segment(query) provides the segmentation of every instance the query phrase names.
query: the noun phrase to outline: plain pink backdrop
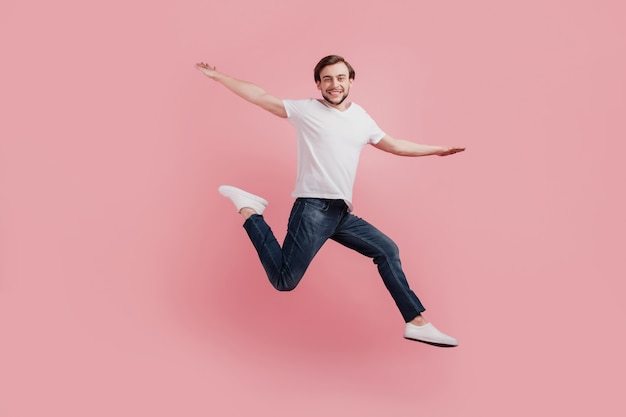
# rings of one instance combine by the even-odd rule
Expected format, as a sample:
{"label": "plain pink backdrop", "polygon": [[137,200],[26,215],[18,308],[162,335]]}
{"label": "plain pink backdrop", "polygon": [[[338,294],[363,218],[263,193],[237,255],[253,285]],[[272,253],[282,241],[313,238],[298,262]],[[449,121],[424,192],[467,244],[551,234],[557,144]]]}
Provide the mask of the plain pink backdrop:
{"label": "plain pink backdrop", "polygon": [[[230,2],[184,0],[175,2],[59,0],[55,2],[3,0],[0,13],[0,416],[77,416],[473,416],[624,416],[625,287],[624,155],[626,134],[626,9],[620,1],[407,1],[319,3],[281,0]],[[291,98],[317,96],[311,67],[329,52],[344,55],[357,69],[352,95],[389,134],[425,143],[468,146],[467,152],[446,158],[402,159],[368,148],[363,154],[355,192],[355,212],[376,224],[398,242],[409,280],[428,308],[428,317],[461,341],[457,349],[439,349],[402,339],[403,322],[370,261],[331,242],[322,249],[299,288],[288,294],[273,291],[230,203],[215,191],[222,182],[247,187],[271,200],[266,217],[279,237],[284,236],[295,172],[294,131],[289,124],[237,98],[193,69],[196,62],[206,61],[235,76],[258,83],[276,95]]]}

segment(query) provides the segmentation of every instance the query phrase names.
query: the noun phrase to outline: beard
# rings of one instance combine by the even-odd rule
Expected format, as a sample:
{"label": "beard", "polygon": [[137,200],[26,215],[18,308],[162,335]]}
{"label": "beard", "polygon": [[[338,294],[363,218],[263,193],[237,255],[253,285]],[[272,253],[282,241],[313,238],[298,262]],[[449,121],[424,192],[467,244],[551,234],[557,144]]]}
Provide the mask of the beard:
{"label": "beard", "polygon": [[335,105],[339,105],[344,102],[347,98],[349,94],[349,89],[347,90],[343,96],[339,101],[340,102],[335,102],[330,99],[330,98],[325,95],[327,94],[322,93],[323,99],[329,103]]}

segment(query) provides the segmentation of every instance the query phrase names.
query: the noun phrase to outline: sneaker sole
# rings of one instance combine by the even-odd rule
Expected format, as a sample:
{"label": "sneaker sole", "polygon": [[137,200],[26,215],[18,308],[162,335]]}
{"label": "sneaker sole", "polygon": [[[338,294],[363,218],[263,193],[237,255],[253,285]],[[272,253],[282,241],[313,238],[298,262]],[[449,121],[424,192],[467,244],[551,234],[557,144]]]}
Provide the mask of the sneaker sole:
{"label": "sneaker sole", "polygon": [[223,196],[228,197],[221,191],[227,191],[225,190],[231,191],[251,200],[255,201],[266,206],[269,205],[268,201],[260,197],[243,190],[236,187],[230,186],[221,186],[217,189]]}
{"label": "sneaker sole", "polygon": [[423,340],[406,337],[403,337],[407,340],[419,342],[426,344],[427,344],[438,347],[449,348],[457,347],[458,345],[459,344],[455,345],[440,343],[432,342]]}

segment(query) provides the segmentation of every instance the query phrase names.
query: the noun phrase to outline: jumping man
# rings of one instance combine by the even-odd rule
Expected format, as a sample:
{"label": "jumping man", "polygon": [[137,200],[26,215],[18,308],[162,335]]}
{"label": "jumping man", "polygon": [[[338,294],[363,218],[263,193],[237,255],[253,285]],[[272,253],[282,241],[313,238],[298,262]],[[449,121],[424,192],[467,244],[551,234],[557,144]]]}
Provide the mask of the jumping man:
{"label": "jumping man", "polygon": [[382,131],[361,106],[347,100],[356,72],[345,59],[334,54],[321,59],[314,69],[314,80],[321,93],[321,99],[290,100],[277,98],[255,84],[236,79],[205,63],[196,63],[196,68],[210,78],[220,83],[235,94],[281,118],[285,118],[296,127],[298,165],[295,189],[292,196],[296,198],[289,218],[286,237],[281,247],[262,215],[268,204],[265,199],[227,184],[219,187],[219,192],[231,200],[244,219],[244,227],[257,252],[271,284],[279,291],[290,291],[297,286],[315,255],[327,240],[331,239],[372,259],[406,323],[404,337],[438,346],[449,347],[459,345],[456,339],[441,332],[423,317],[425,308],[409,286],[401,266],[398,248],[392,240],[366,221],[352,214],[352,191],[361,150],[369,144],[381,150],[400,156],[445,156],[464,151],[465,148],[432,146],[394,138]]}

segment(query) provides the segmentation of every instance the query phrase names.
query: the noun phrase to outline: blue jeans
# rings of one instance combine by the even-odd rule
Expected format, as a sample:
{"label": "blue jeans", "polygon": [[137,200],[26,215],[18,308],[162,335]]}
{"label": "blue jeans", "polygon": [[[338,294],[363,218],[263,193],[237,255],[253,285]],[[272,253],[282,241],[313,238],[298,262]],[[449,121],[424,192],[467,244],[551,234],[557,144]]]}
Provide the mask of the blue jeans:
{"label": "blue jeans", "polygon": [[271,284],[279,291],[290,291],[298,285],[313,258],[328,238],[373,259],[377,266],[384,283],[399,309],[405,321],[409,322],[425,310],[419,299],[409,287],[400,262],[398,247],[392,240],[364,220],[350,213],[344,201],[312,198],[298,198],[294,204],[289,218],[287,232],[282,249],[270,228],[261,215],[253,215],[245,221],[244,226],[259,256]]}

